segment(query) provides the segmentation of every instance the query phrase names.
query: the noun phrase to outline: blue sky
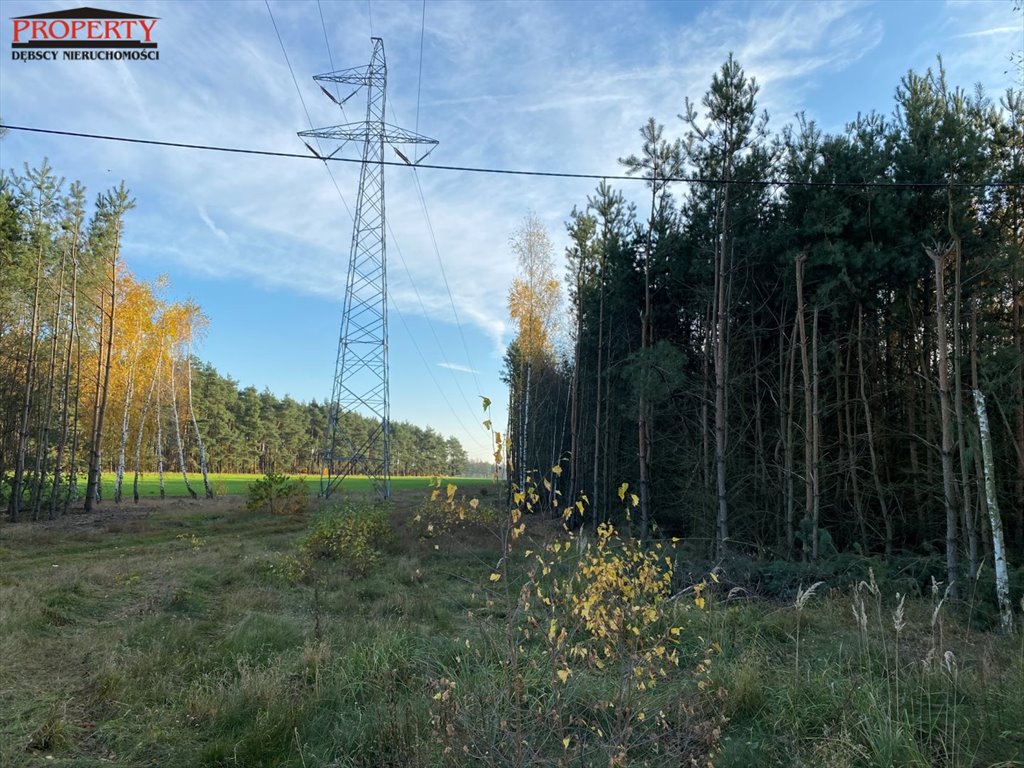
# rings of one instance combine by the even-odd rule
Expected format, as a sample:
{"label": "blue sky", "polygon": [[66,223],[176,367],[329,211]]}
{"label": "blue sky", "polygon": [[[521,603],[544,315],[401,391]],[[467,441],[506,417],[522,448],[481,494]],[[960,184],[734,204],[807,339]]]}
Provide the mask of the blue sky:
{"label": "blue sky", "polygon": [[[685,97],[699,102],[714,72],[731,50],[761,85],[759,101],[776,131],[801,110],[831,131],[863,111],[891,112],[893,91],[908,69],[923,71],[942,53],[950,81],[968,88],[980,82],[994,98],[1014,83],[1008,54],[1024,47],[1024,14],[1012,11],[1012,0],[955,2],[599,3],[577,2],[356,2],[272,0],[270,4],[312,121],[317,128],[346,122],[310,77],[331,70],[321,12],[336,69],[368,63],[371,33],[384,39],[388,65],[388,121],[439,139],[430,163],[617,174],[617,158],[639,149],[638,128],[652,115],[677,136]],[[128,220],[124,253],[129,267],[141,278],[169,275],[173,297],[197,300],[212,321],[199,354],[239,382],[306,400],[330,396],[352,220],[321,163],[135,146],[10,131],[0,143],[0,167],[18,169],[48,156],[58,173],[86,184],[91,196],[125,179],[139,203]],[[546,226],[560,258],[566,243],[564,221],[595,187],[594,182],[456,173],[422,169],[418,171],[437,251],[409,169],[388,168],[387,188],[392,416],[458,436],[473,457],[487,456],[478,394],[496,401],[495,422],[503,424],[506,392],[500,381],[501,353],[511,337],[505,298],[516,268],[507,239],[525,215],[533,210]],[[8,124],[193,143],[305,152],[295,132],[310,128],[264,2],[98,2],[104,8],[158,16],[159,62],[12,62],[10,17],[75,7],[86,3],[3,0],[0,13],[0,116]],[[335,163],[334,173],[349,209],[355,206],[358,166]],[[627,197],[641,198],[640,187],[625,186]],[[456,309],[440,274],[441,257]]]}

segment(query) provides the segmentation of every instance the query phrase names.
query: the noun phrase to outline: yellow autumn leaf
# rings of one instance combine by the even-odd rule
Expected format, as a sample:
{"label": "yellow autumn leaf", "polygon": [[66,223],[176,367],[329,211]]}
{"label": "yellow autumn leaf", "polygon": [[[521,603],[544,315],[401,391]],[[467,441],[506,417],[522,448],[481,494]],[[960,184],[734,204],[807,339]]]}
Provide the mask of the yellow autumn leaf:
{"label": "yellow autumn leaf", "polygon": [[485,429],[490,430],[491,430],[492,426],[492,421],[489,419],[482,421],[482,423]]}
{"label": "yellow autumn leaf", "polygon": [[709,575],[713,582],[717,584],[718,582],[719,584],[719,579],[717,575],[712,571]]}
{"label": "yellow autumn leaf", "polygon": [[491,574],[489,578],[491,582],[496,582],[500,580],[501,579],[501,575],[496,572],[491,573]]}
{"label": "yellow autumn leaf", "polygon": [[565,737],[562,741],[563,747],[564,749],[568,749],[570,743],[570,739],[569,737]]}
{"label": "yellow autumn leaf", "polygon": [[618,489],[618,495],[621,501],[625,499],[625,495],[629,487],[629,482],[623,482]]}
{"label": "yellow autumn leaf", "polygon": [[478,508],[480,503],[478,498],[474,498],[470,500],[469,505],[474,510]]}
{"label": "yellow autumn leaf", "polygon": [[557,675],[560,681],[564,684],[567,680],[571,673],[570,669],[561,669],[557,671]]}
{"label": "yellow autumn leaf", "polygon": [[640,500],[637,494],[630,494],[631,502],[632,506],[635,507],[639,505]]}
{"label": "yellow autumn leaf", "polygon": [[551,491],[552,487],[552,485],[550,481],[546,478],[543,479],[543,484],[546,490]]}
{"label": "yellow autumn leaf", "polygon": [[457,486],[453,484],[449,483],[446,489],[447,494],[447,498],[450,502],[452,500],[457,490]]}
{"label": "yellow autumn leaf", "polygon": [[482,402],[482,406],[484,411],[486,411],[490,408],[491,404],[491,400],[486,396],[480,395]]}
{"label": "yellow autumn leaf", "polygon": [[701,596],[697,596],[694,601],[695,605],[700,609],[703,609],[705,606],[705,599]]}
{"label": "yellow autumn leaf", "polygon": [[562,472],[563,471],[561,466],[559,465],[554,465],[551,470],[553,474],[557,476],[561,476]]}

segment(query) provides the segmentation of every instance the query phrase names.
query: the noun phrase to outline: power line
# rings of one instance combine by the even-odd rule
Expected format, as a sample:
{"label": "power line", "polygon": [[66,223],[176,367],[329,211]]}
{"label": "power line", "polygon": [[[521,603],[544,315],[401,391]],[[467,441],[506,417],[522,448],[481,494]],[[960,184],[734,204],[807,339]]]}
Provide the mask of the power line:
{"label": "power line", "polygon": [[[418,302],[423,316],[426,321],[431,334],[441,354],[442,362],[448,363],[444,347],[441,342],[418,288],[391,227],[388,221],[387,226],[394,247]],[[487,453],[487,446],[477,434],[466,429],[457,412],[453,407],[438,382],[424,355],[412,334],[411,330],[399,311],[399,316],[422,360],[433,382],[444,399],[456,420],[478,446],[483,448]],[[467,409],[466,413],[472,413],[474,409],[464,392],[455,371],[449,368],[451,374],[456,387]],[[392,295],[390,304],[398,311],[397,304]]]}
{"label": "power line", "polygon": [[[331,71],[335,71],[332,52],[327,31],[320,0],[317,0],[317,5],[326,47],[328,55]],[[344,116],[344,108],[341,104],[339,84],[335,82],[335,95]]]}
{"label": "power line", "polygon": [[269,0],[265,0],[265,4],[282,51],[301,104],[308,120],[312,128],[312,122],[293,69],[289,58],[281,35],[273,15],[270,5]]}
{"label": "power line", "polygon": [[437,380],[431,367],[407,323],[396,302],[392,298],[390,303],[392,309],[396,312],[403,327],[406,331],[429,376],[462,430],[474,440],[477,445],[485,447],[485,456],[489,449],[475,435],[480,430],[472,431],[465,426],[451,402]]}
{"label": "power line", "polygon": [[419,66],[417,88],[416,115],[414,131],[418,133],[418,128],[420,108],[420,102],[422,79],[424,42],[426,0],[422,0],[421,27],[420,49],[419,56]]}
{"label": "power line", "polygon": [[440,274],[444,283],[465,354],[479,395],[481,389],[479,381],[462,325],[437,242],[433,226],[422,190],[416,169],[414,167],[413,176],[421,205],[424,213],[430,237],[439,267]]}
{"label": "power line", "polygon": [[[459,334],[469,369],[472,373],[474,383],[479,395],[481,388],[477,372],[470,353],[464,330],[447,276],[443,260],[441,256],[432,222],[415,165],[413,165],[413,177],[419,200],[439,267],[439,271],[448,296],[453,315]],[[416,116],[416,132],[418,132],[420,97],[422,78],[424,42],[425,30],[425,16],[426,0],[422,0],[421,31]],[[453,370],[452,374],[463,400],[469,405],[459,382]],[[389,104],[395,123],[399,122],[395,113],[393,103]]]}
{"label": "power line", "polygon": [[[265,4],[296,90],[311,130],[314,126],[292,66],[286,48],[270,7],[269,0],[265,0]],[[325,163],[325,167],[350,219],[354,218],[352,212],[330,167]],[[315,138],[320,156],[324,155],[319,139]],[[321,21],[324,19],[321,13]],[[326,28],[325,31],[324,29],[326,41]],[[330,57],[330,48],[328,52]]]}
{"label": "power line", "polygon": [[[694,176],[675,176],[657,179],[663,182],[717,185],[729,183],[734,186],[759,187],[763,186],[817,188],[943,189],[952,188],[976,189],[989,188],[1024,188],[1024,182],[990,180],[979,182],[911,182],[831,181],[827,182],[778,179],[731,180]],[[145,145],[283,158],[348,163],[362,163],[360,159],[211,145],[146,139],[3,124],[3,129],[8,130]],[[514,176],[643,182],[647,183],[649,179],[637,176],[509,169],[482,167],[447,165],[432,163],[416,163],[415,168],[456,172]],[[408,168],[412,164],[400,161],[379,160],[380,165]]]}

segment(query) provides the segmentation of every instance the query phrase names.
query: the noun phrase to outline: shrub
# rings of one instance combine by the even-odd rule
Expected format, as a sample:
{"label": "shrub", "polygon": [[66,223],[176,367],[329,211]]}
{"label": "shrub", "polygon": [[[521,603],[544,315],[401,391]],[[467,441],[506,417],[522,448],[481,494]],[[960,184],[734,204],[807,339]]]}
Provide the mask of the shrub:
{"label": "shrub", "polygon": [[274,472],[268,472],[264,477],[251,484],[246,507],[251,511],[268,511],[272,514],[290,515],[305,512],[308,500],[308,493],[304,478],[293,479]]}
{"label": "shrub", "polygon": [[392,535],[385,507],[378,505],[366,507],[347,504],[340,507],[331,507],[319,513],[314,520],[309,533],[299,546],[300,560],[311,564],[316,560],[337,560],[352,577],[363,577],[375,568],[380,558],[379,548],[385,544]]}

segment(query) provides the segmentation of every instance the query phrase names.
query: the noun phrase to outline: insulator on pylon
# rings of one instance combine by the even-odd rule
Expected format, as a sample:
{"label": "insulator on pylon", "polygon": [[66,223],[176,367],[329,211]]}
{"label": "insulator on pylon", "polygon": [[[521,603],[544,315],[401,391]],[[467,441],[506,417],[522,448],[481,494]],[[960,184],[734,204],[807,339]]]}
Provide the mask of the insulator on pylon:
{"label": "insulator on pylon", "polygon": [[332,101],[341,107],[341,102],[339,102],[337,98],[321,85],[320,88],[327,97]]}

